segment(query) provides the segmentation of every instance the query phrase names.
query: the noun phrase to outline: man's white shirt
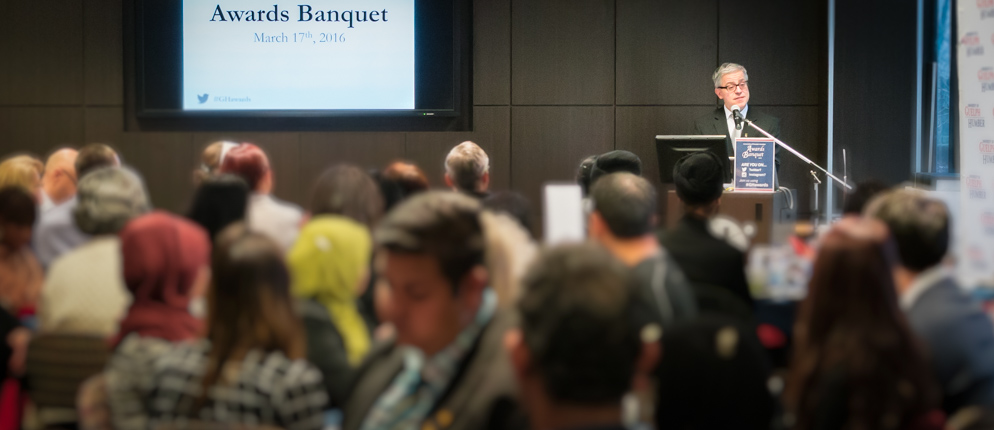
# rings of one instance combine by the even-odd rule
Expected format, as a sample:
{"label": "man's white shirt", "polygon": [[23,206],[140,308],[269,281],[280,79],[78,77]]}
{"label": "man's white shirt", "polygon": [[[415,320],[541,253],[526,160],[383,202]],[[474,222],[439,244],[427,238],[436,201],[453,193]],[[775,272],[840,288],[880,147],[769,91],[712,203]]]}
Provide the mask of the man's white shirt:
{"label": "man's white shirt", "polygon": [[[742,135],[742,130],[735,130],[735,122],[731,110],[729,110],[727,106],[723,106],[725,114],[729,134],[728,134],[731,138],[734,146],[734,141]],[[741,117],[746,118],[747,113],[748,109],[749,109],[747,104],[745,107],[740,108]],[[743,123],[743,130],[744,130],[747,125]]]}

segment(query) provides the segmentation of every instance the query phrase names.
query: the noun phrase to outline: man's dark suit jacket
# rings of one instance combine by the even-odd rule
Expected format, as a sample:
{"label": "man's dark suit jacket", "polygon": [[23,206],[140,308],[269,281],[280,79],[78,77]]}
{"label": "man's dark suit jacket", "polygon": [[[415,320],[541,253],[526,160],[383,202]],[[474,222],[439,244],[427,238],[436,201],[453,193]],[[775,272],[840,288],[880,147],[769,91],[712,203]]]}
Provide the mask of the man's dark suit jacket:
{"label": "man's dark suit jacket", "polygon": [[[710,311],[735,316],[750,317],[754,306],[745,275],[745,255],[721,239],[714,237],[708,230],[707,221],[690,215],[685,215],[674,227],[660,234],[659,241],[677,263],[695,289],[695,294],[698,298],[701,312]],[[724,300],[713,300],[713,307],[708,303],[701,303],[701,295],[708,293],[707,289],[720,289],[729,292],[740,303],[728,303]]]}
{"label": "man's dark suit jacket", "polygon": [[[424,423],[431,423],[438,430],[524,429],[528,428],[526,418],[519,406],[515,378],[503,347],[504,333],[516,324],[515,315],[499,310],[482,333],[471,351],[464,359],[456,376],[441,399],[434,405],[425,422],[416,428],[423,428]],[[343,430],[358,430],[375,403],[403,368],[403,349],[393,342],[374,349],[358,371],[351,393],[343,410]]]}
{"label": "man's dark suit jacket", "polygon": [[990,319],[970,297],[960,289],[952,278],[947,277],[928,288],[914,303],[906,313],[912,327],[928,349],[928,356],[943,391],[943,409],[950,416],[963,407],[971,405],[994,406],[994,328]]}
{"label": "man's dark suit jacket", "polygon": [[[723,106],[719,106],[712,113],[696,119],[691,134],[696,135],[724,135],[726,139],[726,147],[728,156],[734,156],[733,143],[729,134],[726,117]],[[746,118],[775,137],[780,139],[780,119],[764,113],[759,109],[749,105]],[[742,137],[766,138],[761,132],[744,123],[742,127]],[[777,145],[775,152],[775,160],[776,168],[779,169],[781,148]]]}

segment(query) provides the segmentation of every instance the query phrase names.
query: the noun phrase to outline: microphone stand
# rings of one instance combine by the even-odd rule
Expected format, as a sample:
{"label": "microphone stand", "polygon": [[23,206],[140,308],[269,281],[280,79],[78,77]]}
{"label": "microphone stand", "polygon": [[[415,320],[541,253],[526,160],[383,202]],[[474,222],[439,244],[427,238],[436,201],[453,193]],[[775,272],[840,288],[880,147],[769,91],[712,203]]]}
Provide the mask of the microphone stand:
{"label": "microphone stand", "polygon": [[746,123],[753,128],[757,130],[767,137],[774,140],[775,143],[786,149],[800,159],[810,165],[818,169],[846,189],[851,190],[852,187],[811,160],[782,141],[778,139],[756,125],[750,119],[742,117],[740,113],[738,116]]}

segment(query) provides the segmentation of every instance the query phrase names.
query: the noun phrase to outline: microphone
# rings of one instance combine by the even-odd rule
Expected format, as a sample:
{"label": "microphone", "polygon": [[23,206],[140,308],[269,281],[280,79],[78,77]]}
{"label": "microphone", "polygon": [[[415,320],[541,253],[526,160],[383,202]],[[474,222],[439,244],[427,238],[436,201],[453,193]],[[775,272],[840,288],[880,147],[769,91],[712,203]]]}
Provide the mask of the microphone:
{"label": "microphone", "polygon": [[733,118],[735,122],[735,130],[742,130],[742,116],[740,112],[740,108],[736,105],[733,105],[730,110],[731,110]]}

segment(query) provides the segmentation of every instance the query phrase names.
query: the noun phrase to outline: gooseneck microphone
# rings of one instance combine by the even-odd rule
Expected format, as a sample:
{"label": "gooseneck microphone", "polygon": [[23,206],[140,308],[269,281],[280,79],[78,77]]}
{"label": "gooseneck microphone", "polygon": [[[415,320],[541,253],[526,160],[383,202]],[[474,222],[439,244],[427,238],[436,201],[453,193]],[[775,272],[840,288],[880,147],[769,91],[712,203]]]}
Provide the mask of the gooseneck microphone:
{"label": "gooseneck microphone", "polygon": [[733,118],[735,122],[735,130],[742,130],[742,120],[743,118],[741,114],[740,109],[737,105],[733,105],[730,110],[731,110]]}

